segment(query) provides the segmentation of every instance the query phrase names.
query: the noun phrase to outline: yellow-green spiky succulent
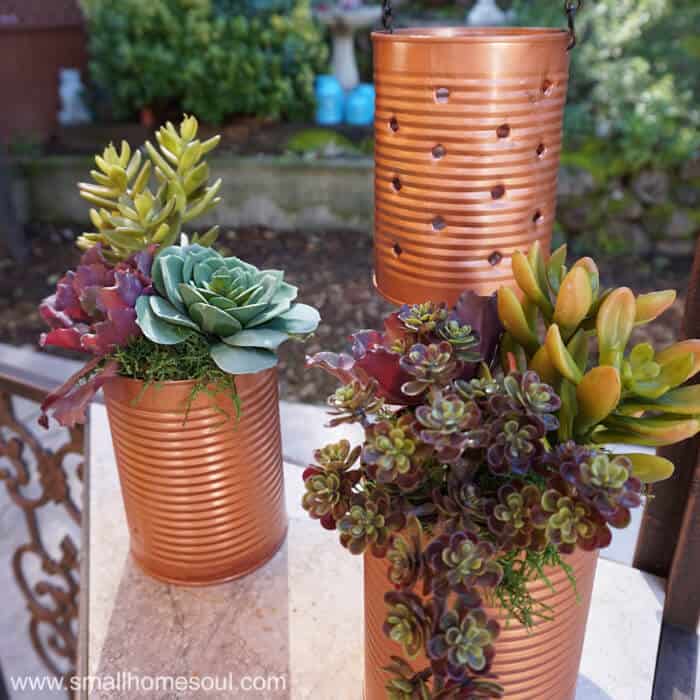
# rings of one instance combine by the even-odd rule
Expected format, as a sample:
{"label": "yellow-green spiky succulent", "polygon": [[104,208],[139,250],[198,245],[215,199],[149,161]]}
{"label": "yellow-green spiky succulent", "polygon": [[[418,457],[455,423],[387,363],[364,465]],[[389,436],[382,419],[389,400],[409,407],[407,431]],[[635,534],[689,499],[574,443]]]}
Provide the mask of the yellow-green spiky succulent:
{"label": "yellow-green spiky succulent", "polygon": [[[119,151],[111,144],[95,160],[98,169],[90,172],[95,184],[79,183],[79,190],[82,197],[94,206],[90,211],[90,218],[96,230],[82,235],[78,240],[78,245],[83,251],[99,243],[108,259],[115,261],[122,260],[153,244],[166,248],[178,240],[183,226],[216,206],[220,200],[217,196],[222,180],[209,184],[210,168],[203,158],[218,145],[221,137],[215,136],[203,142],[197,139],[198,123],[195,117],[185,116],[178,130],[170,121],[156,133],[157,147],[147,141],[145,145],[146,157],[139,151],[133,151],[124,140]],[[214,227],[201,236],[195,234],[191,240],[202,245],[212,245],[219,230]],[[151,190],[154,177],[156,188]]]}
{"label": "yellow-green spiky succulent", "polygon": [[[557,249],[546,263],[538,243],[526,254],[517,251],[513,257],[514,276],[521,294],[505,287],[498,291],[499,316],[506,330],[503,342],[503,360],[510,367],[533,369],[557,390],[562,400],[559,434],[560,441],[574,439],[579,443],[619,443],[657,447],[679,442],[700,432],[700,386],[681,386],[700,371],[700,340],[687,340],[673,345],[658,353],[647,342],[628,348],[633,328],[654,320],[673,304],[676,294],[671,290],[636,296],[628,287],[602,290],[597,266],[591,258],[580,259],[570,269],[566,267],[566,246]],[[652,481],[669,476],[669,461],[648,456],[630,455],[643,481]]]}

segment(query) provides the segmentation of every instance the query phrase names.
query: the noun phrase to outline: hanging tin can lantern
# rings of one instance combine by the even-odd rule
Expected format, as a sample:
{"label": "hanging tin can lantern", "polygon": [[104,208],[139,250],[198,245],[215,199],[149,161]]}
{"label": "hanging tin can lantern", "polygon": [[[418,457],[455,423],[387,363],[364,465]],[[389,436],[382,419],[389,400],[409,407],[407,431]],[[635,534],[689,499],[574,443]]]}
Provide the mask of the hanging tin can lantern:
{"label": "hanging tin can lantern", "polygon": [[572,18],[581,0],[567,1],[570,30],[539,28],[440,28],[391,30],[391,5],[385,1],[385,31],[373,33],[376,97],[375,240],[375,281],[378,292],[393,303],[417,303],[430,299],[454,303],[465,288],[486,294],[512,281],[511,256],[517,250],[525,250],[536,240],[548,251],[555,215],[557,175],[561,151],[563,111],[566,99],[570,50],[575,43]]}

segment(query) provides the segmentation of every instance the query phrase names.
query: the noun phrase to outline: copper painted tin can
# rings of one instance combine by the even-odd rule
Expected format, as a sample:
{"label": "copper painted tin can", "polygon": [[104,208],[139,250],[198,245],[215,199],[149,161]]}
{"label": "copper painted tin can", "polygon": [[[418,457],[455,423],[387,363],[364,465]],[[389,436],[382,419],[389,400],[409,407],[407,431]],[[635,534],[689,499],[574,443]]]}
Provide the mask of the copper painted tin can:
{"label": "copper painted tin can", "polygon": [[105,397],[130,534],[132,556],[145,572],[156,579],[182,585],[207,585],[238,578],[258,568],[273,556],[285,539],[288,521],[285,510],[277,377],[275,368],[257,374],[236,376],[236,384],[243,410],[238,420],[231,396],[200,393],[192,403],[183,423],[193,382],[169,382],[146,388],[137,380],[118,378],[105,384]]}
{"label": "copper painted tin can", "polygon": [[[501,633],[495,645],[495,655],[491,673],[505,689],[504,700],[574,700],[580,661],[597,562],[597,552],[589,553],[578,550],[565,560],[573,569],[577,582],[575,591],[564,572],[560,568],[550,569],[546,572],[554,590],[541,581],[530,583],[530,590],[538,601],[551,607],[552,621],[540,621],[529,631],[515,620],[508,620],[504,609],[486,608],[487,614],[501,623]],[[365,673],[364,700],[386,700],[385,684],[390,676],[381,669],[389,664],[391,656],[404,657],[401,647],[383,634],[382,627],[387,609],[382,596],[391,588],[387,578],[387,561],[367,554],[364,559],[365,569]],[[410,662],[416,671],[429,665],[427,659],[422,655]]]}
{"label": "copper painted tin can", "polygon": [[375,241],[375,284],[380,294],[394,303],[418,303],[429,299],[454,303],[465,288],[485,295],[512,281],[511,256],[515,250],[525,250],[538,239],[548,251],[555,216],[556,188],[562,137],[562,122],[568,82],[568,34],[565,30],[521,28],[458,28],[424,29],[412,29],[373,33],[376,96]]}

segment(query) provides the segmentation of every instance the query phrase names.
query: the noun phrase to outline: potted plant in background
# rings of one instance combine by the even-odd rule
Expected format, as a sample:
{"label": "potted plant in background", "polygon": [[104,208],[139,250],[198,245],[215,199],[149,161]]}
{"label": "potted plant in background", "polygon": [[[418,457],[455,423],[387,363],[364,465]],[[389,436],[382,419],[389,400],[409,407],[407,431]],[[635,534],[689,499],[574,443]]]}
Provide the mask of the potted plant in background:
{"label": "potted plant in background", "polygon": [[686,439],[700,431],[700,386],[680,387],[700,369],[700,340],[682,341],[658,353],[646,342],[627,349],[634,326],[652,321],[674,302],[674,291],[635,296],[629,288],[602,290],[595,262],[586,257],[567,269],[565,247],[555,252],[546,264],[537,244],[527,254],[514,254],[513,270],[523,301],[507,286],[491,298],[465,292],[454,308],[434,302],[404,306],[386,319],[384,332],[362,331],[353,336],[352,354],[319,353],[308,360],[338,377],[344,384],[328,399],[333,424],[358,422],[366,430],[362,447],[343,441],[315,451],[315,463],[305,471],[304,508],[326,528],[338,530],[341,544],[355,554],[365,554],[365,700],[429,698],[545,697],[549,700],[570,700],[574,693],[598,553],[611,542],[611,529],[629,525],[631,508],[641,505],[647,484],[670,476],[674,467],[668,460],[649,454],[612,454],[607,443],[660,446]]}
{"label": "potted plant in background", "polygon": [[134,557],[151,576],[176,583],[200,585],[236,578],[260,566],[278,550],[286,533],[275,349],[288,338],[313,333],[321,317],[314,308],[296,302],[297,288],[285,282],[282,270],[261,270],[235,257],[225,257],[210,247],[217,235],[216,227],[188,241],[181,228],[217,204],[220,181],[209,185],[209,167],[203,157],[218,144],[218,137],[203,142],[197,139],[197,120],[186,116],[178,131],[171,123],[157,132],[158,145],[145,144],[146,158],[123,143],[120,153],[111,145],[96,159],[95,184],[80,184],[81,195],[95,206],[89,214],[96,231],[82,235],[77,243],[85,252],[78,267],[59,280],[56,293],[42,302],[41,313],[51,327],[40,343],[89,352],[95,357],[44,402],[42,420],[46,426],[49,410],[63,426],[84,420],[89,401],[100,388],[104,389]]}

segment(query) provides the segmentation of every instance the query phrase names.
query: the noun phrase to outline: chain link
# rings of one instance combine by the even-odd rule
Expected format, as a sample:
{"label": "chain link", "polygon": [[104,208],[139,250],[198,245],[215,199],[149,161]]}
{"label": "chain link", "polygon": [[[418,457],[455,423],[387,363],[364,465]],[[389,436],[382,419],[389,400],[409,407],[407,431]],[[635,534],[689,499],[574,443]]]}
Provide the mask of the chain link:
{"label": "chain link", "polygon": [[385,31],[389,33],[393,33],[393,8],[391,0],[383,0],[382,5],[382,24]]}
{"label": "chain link", "polygon": [[[564,9],[567,17],[570,39],[568,50],[573,49],[577,43],[575,24],[576,13],[580,10],[583,4],[583,0],[565,0]],[[385,31],[389,33],[393,33],[393,11],[392,0],[382,0],[382,24]]]}
{"label": "chain link", "polygon": [[569,52],[577,45],[577,39],[575,27],[575,20],[576,14],[581,8],[584,0],[565,0],[564,7],[567,16],[570,39],[568,47]]}

